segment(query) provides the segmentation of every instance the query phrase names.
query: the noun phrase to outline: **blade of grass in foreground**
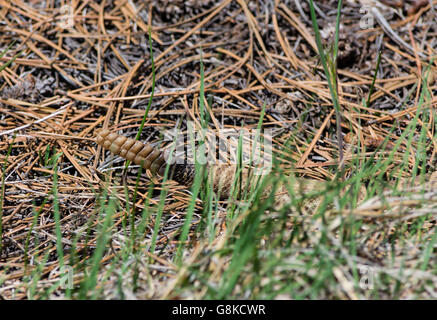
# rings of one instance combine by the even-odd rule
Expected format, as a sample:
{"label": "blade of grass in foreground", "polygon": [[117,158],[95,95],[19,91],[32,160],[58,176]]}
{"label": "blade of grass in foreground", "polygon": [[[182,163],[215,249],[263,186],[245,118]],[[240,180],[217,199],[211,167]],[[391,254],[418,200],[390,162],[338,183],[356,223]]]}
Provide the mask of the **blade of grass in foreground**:
{"label": "blade of grass in foreground", "polygon": [[316,40],[317,48],[327,80],[332,100],[336,113],[336,124],[339,154],[339,164],[341,172],[340,178],[342,178],[344,169],[343,156],[343,147],[341,129],[341,115],[340,104],[338,94],[337,58],[338,54],[339,28],[341,12],[342,2],[341,0],[338,3],[336,25],[333,55],[328,57],[324,49],[316,16],[313,0],[309,0],[310,12]]}
{"label": "blade of grass in foreground", "polygon": [[175,140],[170,151],[170,156],[167,160],[163,178],[162,181],[163,188],[161,190],[160,196],[160,200],[158,205],[153,232],[151,244],[150,251],[153,255],[155,252],[157,239],[161,224],[162,217],[164,209],[166,196],[167,196],[168,188],[164,185],[167,181],[169,173],[170,165],[172,158],[173,153],[175,149],[176,145]]}
{"label": "blade of grass in foreground", "polygon": [[[0,66],[0,72],[9,66],[21,55],[24,50],[22,50],[14,56],[8,61],[4,64]],[[8,52],[15,42],[14,40],[7,48],[0,53],[0,58],[1,58]]]}
{"label": "blade of grass in foreground", "polygon": [[[79,298],[84,299],[89,299],[89,294],[96,287],[98,274],[101,269],[101,261],[106,250],[107,244],[112,234],[111,230],[112,228],[114,215],[116,211],[116,197],[113,195],[109,195],[106,206],[103,202],[107,199],[107,195],[103,194],[101,197],[99,212],[100,217],[103,217],[103,224],[98,233],[96,247],[90,260],[91,264],[91,270],[84,278],[81,284]],[[95,293],[91,296],[95,298]]]}
{"label": "blade of grass in foreground", "polygon": [[269,199],[260,200],[260,196],[256,198],[252,206],[252,209],[247,216],[242,226],[239,227],[239,237],[236,242],[234,247],[231,261],[229,266],[223,275],[221,285],[217,293],[217,299],[225,299],[229,298],[238,281],[242,271],[248,262],[256,253],[259,242],[258,237],[260,237],[260,227],[261,217],[271,204],[273,194],[271,194]]}
{"label": "blade of grass in foreground", "polygon": [[[155,86],[155,68],[153,54],[151,28],[150,26],[148,35],[149,43],[150,57],[152,72],[152,79],[151,94],[142,120],[135,138],[137,140],[139,140],[146,121],[152,102],[154,96]],[[124,170],[126,171],[131,161],[127,160],[125,166]]]}
{"label": "blade of grass in foreground", "polygon": [[[192,130],[189,130],[191,146],[194,151],[195,172],[196,172],[192,188],[192,194],[188,208],[186,214],[184,223],[179,240],[179,243],[176,256],[176,263],[180,266],[182,262],[184,243],[187,239],[192,219],[194,212],[196,200],[201,188],[202,182],[204,180],[205,170],[205,166],[198,162],[198,153],[199,153],[194,143],[194,138]],[[204,72],[202,55],[201,53],[200,66],[200,87],[199,108],[201,111],[201,117],[202,129],[206,128],[207,122],[205,118],[204,93]],[[202,137],[204,140],[200,142],[201,144],[201,149],[205,149],[205,139],[206,138]]]}
{"label": "blade of grass in foreground", "polygon": [[382,51],[379,51],[376,65],[375,69],[374,74],[369,92],[367,101],[365,107],[369,107],[370,103],[371,96],[374,90],[374,88],[380,63],[381,59]]}
{"label": "blade of grass in foreground", "polygon": [[138,140],[141,134],[151,106],[154,94],[155,88],[155,69],[153,53],[152,41],[152,37],[151,33],[152,31],[150,26],[148,36],[149,42],[150,58],[152,70],[152,82],[151,93],[145,113],[136,136],[136,140]]}
{"label": "blade of grass in foreground", "polygon": [[52,191],[53,197],[53,207],[55,222],[56,245],[58,258],[60,266],[60,268],[64,268],[64,256],[62,240],[62,234],[60,224],[59,198],[58,197],[58,176],[57,169],[59,157],[62,155],[62,152],[56,155],[53,160],[53,187]]}

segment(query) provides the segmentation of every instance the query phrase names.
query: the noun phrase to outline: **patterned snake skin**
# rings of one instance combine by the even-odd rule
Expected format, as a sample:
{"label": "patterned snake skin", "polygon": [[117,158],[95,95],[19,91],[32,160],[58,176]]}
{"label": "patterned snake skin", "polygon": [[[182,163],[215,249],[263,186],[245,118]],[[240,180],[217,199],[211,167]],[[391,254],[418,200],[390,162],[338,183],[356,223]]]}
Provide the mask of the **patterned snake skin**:
{"label": "patterned snake skin", "polygon": [[[150,170],[153,174],[157,174],[163,176],[167,165],[164,153],[147,143],[143,143],[134,139],[128,138],[105,129],[98,131],[96,139],[97,144],[117,155],[129,160],[146,170]],[[245,168],[235,178],[237,166],[226,164],[216,164],[208,167],[208,171],[209,177],[212,181],[213,191],[223,199],[229,198],[236,178],[240,186],[251,189],[254,179],[248,181],[249,175],[249,170]],[[169,178],[174,180],[183,185],[189,187],[192,185],[195,175],[195,168],[193,164],[185,164],[175,163],[169,165]],[[323,183],[317,180],[299,178],[294,190],[302,194],[309,191],[320,190]],[[433,190],[437,189],[437,170],[431,176],[427,183],[423,184],[424,188]],[[277,194],[280,202],[289,201],[287,189],[283,186],[280,186],[277,190]],[[362,200],[366,191],[363,185],[360,197]],[[267,188],[264,192],[267,196],[272,188]]]}
{"label": "patterned snake skin", "polygon": [[[147,143],[143,143],[134,139],[129,138],[110,131],[105,128],[97,132],[96,143],[99,145],[115,154],[131,161],[146,170],[150,170],[153,174],[157,174],[163,176],[167,165],[164,153]],[[208,167],[208,173],[212,180],[213,190],[223,198],[228,198],[234,183],[235,174],[237,166],[226,164],[219,164]],[[195,166],[192,164],[185,164],[175,163],[169,165],[169,177],[179,183],[188,187],[192,185],[195,175]],[[247,181],[248,173],[248,169],[243,169],[240,176],[243,187]]]}

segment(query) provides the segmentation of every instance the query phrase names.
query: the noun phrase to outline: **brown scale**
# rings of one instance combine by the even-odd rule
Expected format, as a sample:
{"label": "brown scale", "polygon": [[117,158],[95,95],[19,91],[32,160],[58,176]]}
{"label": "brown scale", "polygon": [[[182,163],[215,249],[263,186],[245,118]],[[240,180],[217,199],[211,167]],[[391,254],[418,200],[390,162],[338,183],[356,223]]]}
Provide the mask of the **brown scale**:
{"label": "brown scale", "polygon": [[[131,161],[146,170],[150,170],[153,174],[157,174],[163,177],[166,167],[166,160],[163,152],[155,148],[147,143],[143,143],[134,139],[128,138],[105,129],[103,129],[97,132],[96,143],[99,145],[115,154]],[[213,190],[223,198],[228,198],[234,181],[236,165],[220,164],[208,167],[209,176],[212,180]],[[193,182],[195,175],[195,168],[193,164],[177,163],[169,165],[169,177],[181,184],[189,187]],[[248,173],[248,169],[243,169],[241,176],[242,178],[242,186],[244,187],[247,180]]]}
{"label": "brown scale", "polygon": [[143,169],[149,170],[153,173],[158,173],[162,175],[165,169],[165,161],[162,152],[154,148],[149,144],[145,144],[134,139],[128,138],[118,134],[112,133],[107,129],[103,129],[98,132],[96,140],[97,144],[117,155],[129,160],[138,165],[142,165]]}

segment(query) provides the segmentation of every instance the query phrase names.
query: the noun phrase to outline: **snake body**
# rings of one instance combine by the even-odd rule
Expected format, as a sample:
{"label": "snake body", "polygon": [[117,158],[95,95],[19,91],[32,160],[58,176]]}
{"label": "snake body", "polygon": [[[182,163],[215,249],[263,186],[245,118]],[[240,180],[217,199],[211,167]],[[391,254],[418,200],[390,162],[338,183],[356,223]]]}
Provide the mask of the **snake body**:
{"label": "snake body", "polygon": [[[146,143],[141,142],[110,131],[105,128],[97,132],[96,143],[115,154],[127,159],[140,166],[145,170],[149,170],[153,173],[163,177],[167,164],[164,152]],[[222,199],[226,199],[230,197],[233,185],[238,185],[244,188],[251,189],[255,186],[256,179],[252,179],[248,168],[244,168],[240,171],[237,171],[237,166],[228,164],[214,164],[207,167],[209,180],[212,181],[212,189]],[[180,184],[189,187],[192,185],[196,172],[194,164],[181,163],[177,162],[169,165],[169,178],[174,180]],[[318,191],[322,190],[323,182],[312,179],[296,178],[297,183],[292,186],[297,193],[304,194],[310,191]],[[276,189],[276,201],[279,203],[284,203],[290,200],[287,188],[283,184]],[[422,185],[425,189],[434,190],[437,188],[437,170],[431,176],[427,182]],[[359,198],[363,200],[366,192],[365,187],[362,185]],[[272,185],[263,190],[265,196],[270,194]],[[313,201],[314,205],[319,201]]]}
{"label": "snake body", "polygon": [[[153,173],[163,177],[167,164],[164,152],[146,143],[141,142],[110,131],[107,129],[103,129],[97,132],[96,143],[112,153],[128,160],[140,166],[145,170],[149,170]],[[236,177],[237,166],[228,164],[216,164],[208,167],[208,174],[212,181],[212,189],[223,198],[229,198],[235,178],[239,179],[241,176],[241,185],[246,185],[249,174],[248,169],[242,169],[240,174]],[[180,163],[177,160],[176,163],[169,164],[169,177],[179,183],[190,188],[194,180],[195,174],[195,168],[194,164]],[[252,185],[248,183],[249,187]]]}

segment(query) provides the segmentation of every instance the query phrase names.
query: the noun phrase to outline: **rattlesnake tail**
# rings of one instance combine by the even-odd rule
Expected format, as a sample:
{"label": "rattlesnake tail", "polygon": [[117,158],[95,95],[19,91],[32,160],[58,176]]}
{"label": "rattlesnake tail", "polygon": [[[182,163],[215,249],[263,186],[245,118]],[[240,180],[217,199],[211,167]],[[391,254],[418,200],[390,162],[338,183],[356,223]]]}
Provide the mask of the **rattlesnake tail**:
{"label": "rattlesnake tail", "polygon": [[[150,170],[153,174],[164,175],[167,163],[166,162],[166,158],[163,152],[149,144],[112,132],[107,129],[102,129],[97,132],[96,143],[112,153],[126,159],[131,161],[135,164],[139,165],[145,170]],[[170,178],[184,185],[190,186],[194,180],[195,170],[194,166],[189,164],[183,164],[175,163],[170,165],[169,170],[169,174]]]}

